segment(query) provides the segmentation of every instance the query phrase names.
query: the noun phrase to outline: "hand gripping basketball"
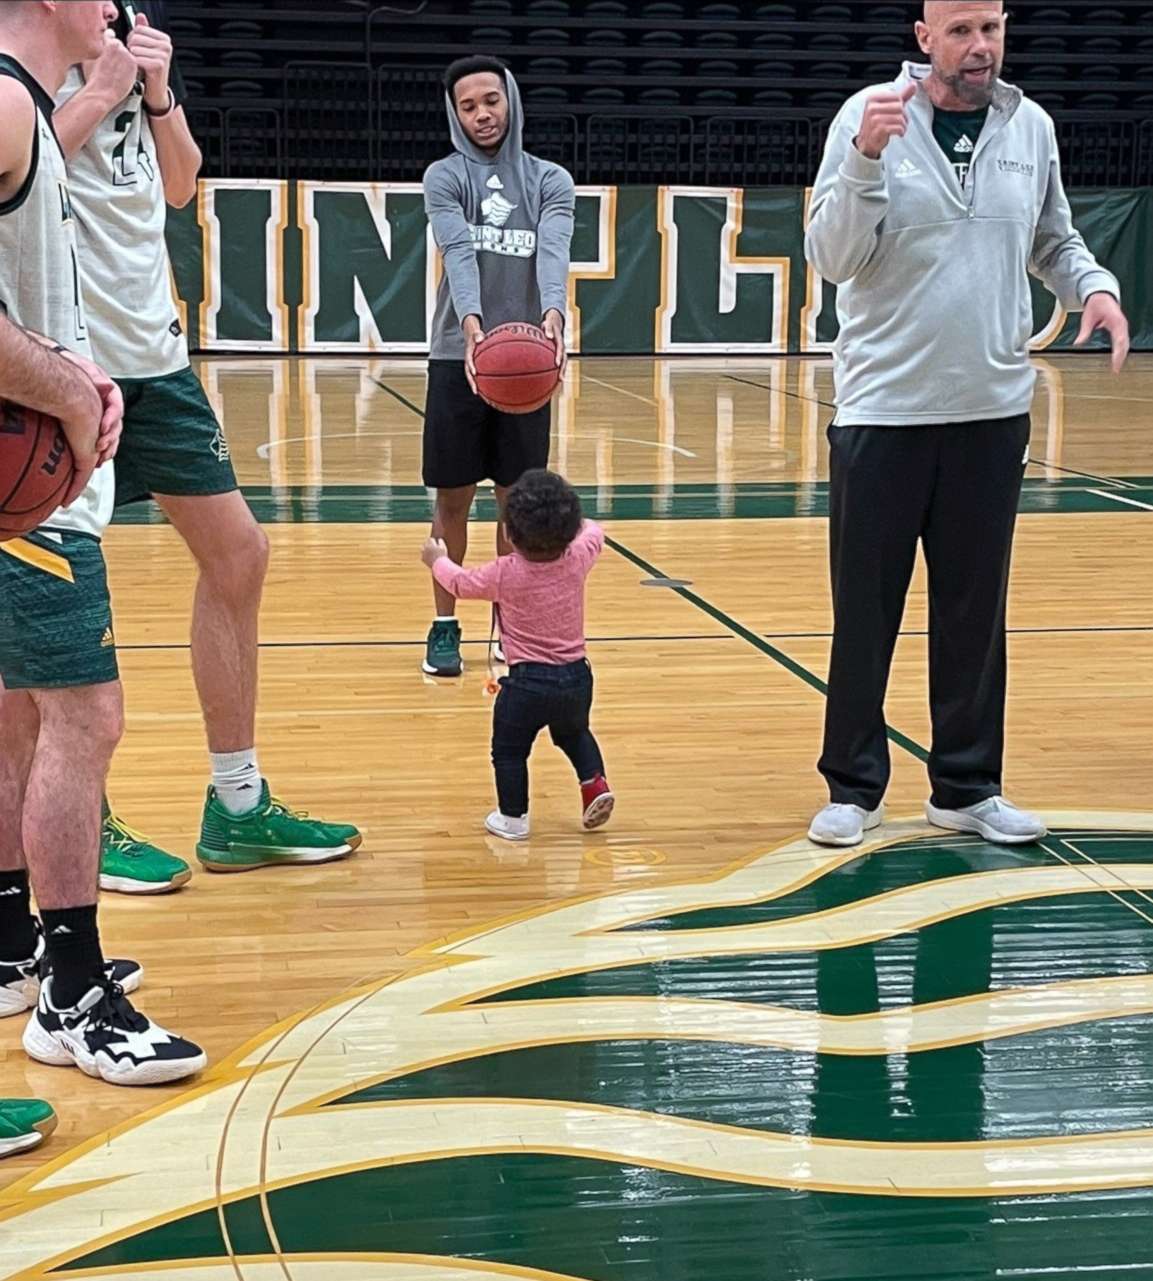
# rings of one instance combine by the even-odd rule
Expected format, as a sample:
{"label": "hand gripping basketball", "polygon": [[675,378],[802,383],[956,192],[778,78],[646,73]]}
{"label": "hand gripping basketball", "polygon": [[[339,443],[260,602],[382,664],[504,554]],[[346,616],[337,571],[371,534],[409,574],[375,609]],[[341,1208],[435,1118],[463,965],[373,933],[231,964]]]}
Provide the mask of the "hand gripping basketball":
{"label": "hand gripping basketball", "polygon": [[24,535],[43,523],[66,499],[74,476],[74,458],[60,421],[42,413],[8,402],[0,402],[0,542]]}
{"label": "hand gripping basketball", "polygon": [[494,408],[509,414],[526,414],[541,408],[549,401],[560,383],[562,371],[557,365],[557,347],[538,326],[522,323],[509,323],[493,329],[477,344],[473,355],[477,394]]}

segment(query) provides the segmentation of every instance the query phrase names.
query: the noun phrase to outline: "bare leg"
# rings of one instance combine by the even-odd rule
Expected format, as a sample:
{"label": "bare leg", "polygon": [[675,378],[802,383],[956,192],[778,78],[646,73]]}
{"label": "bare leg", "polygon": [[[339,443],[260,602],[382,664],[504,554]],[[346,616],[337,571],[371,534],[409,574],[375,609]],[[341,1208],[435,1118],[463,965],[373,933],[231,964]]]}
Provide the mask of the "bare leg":
{"label": "bare leg", "polygon": [[157,1084],[176,1080],[201,1070],[207,1061],[200,1048],[135,1015],[119,987],[111,984],[99,937],[97,915],[102,799],[108,768],[123,730],[123,698],[119,681],[106,684],[32,692],[41,723],[25,795],[23,822],[24,847],[45,931],[50,975],[42,981],[37,1006],[23,1033],[23,1047],[32,1058],[58,1066],[79,1065],[86,1073],[120,1085]]}
{"label": "bare leg", "polygon": [[498,509],[498,520],[496,538],[496,548],[498,557],[512,554],[513,547],[507,536],[504,523],[504,514],[507,497],[510,487],[494,486],[494,490]]}
{"label": "bare leg", "polygon": [[22,818],[26,789],[39,731],[39,716],[31,696],[26,691],[5,691],[0,686],[0,872],[18,872],[26,866],[22,834]]}
{"label": "bare leg", "polygon": [[[464,487],[438,490],[432,527],[432,536],[445,541],[450,558],[459,565],[464,563],[468,545],[468,518],[476,491],[475,485]],[[443,617],[454,616],[456,611],[456,599],[433,580],[436,614]]]}
{"label": "bare leg", "polygon": [[269,541],[239,492],[221,495],[192,497],[157,496],[157,501],[194,555],[200,570],[193,607],[191,634],[193,671],[202,708],[210,753],[244,752],[255,746],[255,724],[258,678],[259,613],[269,558]]}
{"label": "bare leg", "polygon": [[119,682],[71,689],[34,691],[31,697],[39,714],[40,728],[24,797],[22,835],[33,887],[40,910],[55,910],[92,904],[97,900],[100,853],[101,805],[108,768],[123,729],[122,691]]}

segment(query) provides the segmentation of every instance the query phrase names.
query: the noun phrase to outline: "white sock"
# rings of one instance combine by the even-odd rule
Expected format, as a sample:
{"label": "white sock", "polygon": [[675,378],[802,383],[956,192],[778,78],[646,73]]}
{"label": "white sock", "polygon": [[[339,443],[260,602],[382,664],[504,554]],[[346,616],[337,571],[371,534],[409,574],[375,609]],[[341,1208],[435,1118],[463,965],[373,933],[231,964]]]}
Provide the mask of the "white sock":
{"label": "white sock", "polygon": [[212,770],[212,780],[216,795],[222,806],[232,815],[239,816],[250,812],[256,808],[262,795],[263,779],[257,763],[256,750],[252,748],[244,751],[210,754]]}
{"label": "white sock", "polygon": [[439,615],[435,617],[435,622],[456,622],[456,615]]}

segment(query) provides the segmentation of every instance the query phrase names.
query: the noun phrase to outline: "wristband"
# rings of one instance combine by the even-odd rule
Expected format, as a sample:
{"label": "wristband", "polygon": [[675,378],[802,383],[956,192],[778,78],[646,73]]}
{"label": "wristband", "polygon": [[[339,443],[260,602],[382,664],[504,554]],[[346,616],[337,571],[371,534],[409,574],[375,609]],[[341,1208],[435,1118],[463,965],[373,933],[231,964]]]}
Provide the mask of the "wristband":
{"label": "wristband", "polygon": [[149,106],[146,99],[143,102],[143,108],[147,116],[152,119],[164,119],[171,115],[177,106],[173,90],[169,86],[167,106],[159,111]]}

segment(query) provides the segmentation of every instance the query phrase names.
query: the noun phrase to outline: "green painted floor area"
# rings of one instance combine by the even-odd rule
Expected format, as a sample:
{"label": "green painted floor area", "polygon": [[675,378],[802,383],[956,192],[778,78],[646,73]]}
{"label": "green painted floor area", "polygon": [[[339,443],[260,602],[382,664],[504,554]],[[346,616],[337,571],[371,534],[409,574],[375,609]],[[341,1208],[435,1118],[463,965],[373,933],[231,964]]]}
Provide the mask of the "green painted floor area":
{"label": "green painted floor area", "polygon": [[[598,520],[779,519],[828,515],[827,484],[745,483],[727,486],[713,484],[578,486],[588,516]],[[424,523],[431,515],[429,492],[422,486],[327,485],[323,486],[245,487],[245,494],[261,523]],[[1126,478],[1124,482],[1067,477],[1057,481],[1026,480],[1020,509],[1024,514],[1105,513],[1137,513],[1153,509],[1153,477]],[[114,519],[119,524],[163,524],[159,509],[149,502],[121,508]],[[474,511],[479,519],[495,519],[496,507],[491,495],[480,495]]]}
{"label": "green painted floor area", "polygon": [[[815,1194],[742,1186],[646,1168],[590,1160],[520,1153],[365,1171],[270,1193],[267,1206],[284,1253],[393,1253],[492,1260],[589,1281],[986,1281],[1014,1278],[1047,1281],[1121,1281],[1153,1275],[1153,1190],[1106,1192],[1065,1197],[912,1199]],[[116,1268],[143,1261],[228,1257],[216,1211],[206,1211],[85,1257],[69,1266]],[[259,1202],[254,1198],[227,1211],[227,1222],[242,1277],[245,1255],[272,1253]]]}
{"label": "green painted floor area", "polygon": [[[1059,999],[1048,1007],[1054,1025],[1017,1029],[1006,1012],[960,1043],[832,1052],[734,1041],[700,1026],[693,1037],[679,1036],[673,1019],[660,1034],[603,1036],[581,1019],[586,1002],[627,997],[816,1012],[828,1019],[889,1018],[895,1036],[912,1009],[955,1003],[958,1023],[983,995],[1023,989],[1051,1003],[1053,985],[1139,981],[1153,970],[1153,897],[1115,879],[1153,866],[1153,834],[1066,829],[1037,846],[1006,850],[960,835],[913,839],[826,869],[805,885],[763,902],[688,910],[619,931],[626,940],[638,928],[689,942],[686,930],[803,925],[849,907],[877,923],[876,940],[790,951],[771,947],[628,964],[549,979],[482,999],[487,1018],[528,999],[566,1002],[566,1039],[492,1050],[362,1086],[331,1102],[389,1122],[381,1107],[431,1101],[494,1108],[522,1101],[627,1110],[639,1134],[664,1117],[743,1132],[750,1143],[766,1135],[898,1151],[947,1171],[967,1144],[1014,1143],[981,1160],[987,1179],[956,1195],[882,1195],[770,1186],[611,1156],[592,1157],[512,1135],[500,1149],[453,1155],[469,1136],[437,1135],[445,1156],[308,1179],[153,1228],[72,1261],[60,1271],[230,1257],[224,1229],[243,1276],[246,1255],[297,1255],[446,1257],[591,1281],[1120,1281],[1153,1276],[1153,1187],[1053,1193],[1051,1179],[1027,1183],[1031,1195],[998,1195],[1020,1154],[1038,1141],[1100,1143],[1121,1132],[1148,1133],[1149,1143],[1130,1157],[1142,1169],[1153,1169],[1153,995],[1077,1019]],[[922,928],[885,927],[886,910],[917,886],[935,887],[943,908]],[[1075,892],[1030,896],[1033,875],[1090,865],[1105,879]],[[950,892],[986,874],[990,892],[966,899]],[[806,1159],[798,1153],[794,1170],[803,1183]]]}

